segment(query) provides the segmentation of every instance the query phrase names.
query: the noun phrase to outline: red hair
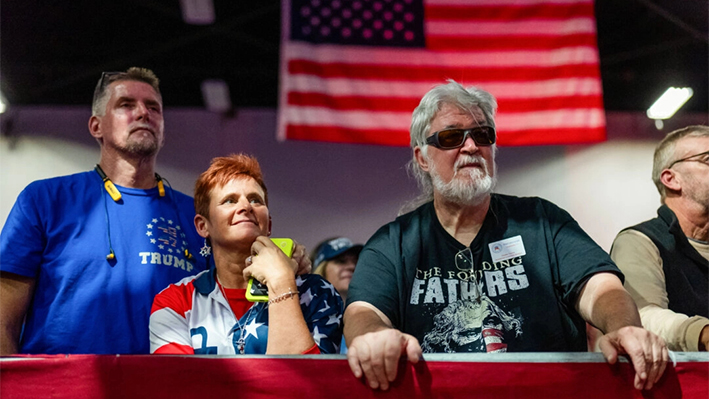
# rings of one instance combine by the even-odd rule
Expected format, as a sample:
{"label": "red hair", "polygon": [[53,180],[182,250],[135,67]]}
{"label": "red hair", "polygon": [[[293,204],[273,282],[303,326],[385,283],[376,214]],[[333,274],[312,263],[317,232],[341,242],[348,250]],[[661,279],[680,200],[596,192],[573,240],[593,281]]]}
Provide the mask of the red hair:
{"label": "red hair", "polygon": [[206,171],[201,174],[195,184],[194,195],[194,204],[196,213],[208,218],[209,214],[210,195],[212,190],[216,187],[226,185],[229,181],[240,178],[249,177],[253,178],[264,191],[264,201],[268,206],[268,195],[266,186],[264,182],[260,166],[255,157],[244,154],[232,154],[226,157],[217,157],[212,159],[210,166]]}

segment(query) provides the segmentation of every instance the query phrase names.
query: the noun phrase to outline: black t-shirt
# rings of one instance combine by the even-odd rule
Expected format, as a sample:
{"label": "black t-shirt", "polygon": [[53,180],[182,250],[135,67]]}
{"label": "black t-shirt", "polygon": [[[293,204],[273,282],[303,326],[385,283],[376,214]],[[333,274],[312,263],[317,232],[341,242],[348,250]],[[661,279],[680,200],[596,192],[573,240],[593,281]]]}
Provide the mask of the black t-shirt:
{"label": "black t-shirt", "polygon": [[598,272],[611,272],[623,277],[606,252],[591,239],[568,213],[550,202],[536,197],[524,198],[493,194],[489,210],[479,233],[468,248],[449,235],[441,225],[430,202],[384,226],[370,239],[361,253],[349,290],[348,303],[359,301],[368,302],[383,312],[397,328],[416,337],[425,352],[562,351],[586,351],[585,323],[574,309],[577,297],[587,278]]}

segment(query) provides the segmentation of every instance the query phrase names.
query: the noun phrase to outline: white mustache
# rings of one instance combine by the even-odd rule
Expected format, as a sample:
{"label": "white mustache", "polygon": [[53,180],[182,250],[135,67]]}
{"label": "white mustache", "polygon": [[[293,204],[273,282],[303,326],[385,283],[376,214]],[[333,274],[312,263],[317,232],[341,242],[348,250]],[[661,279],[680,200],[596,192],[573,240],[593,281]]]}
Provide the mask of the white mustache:
{"label": "white mustache", "polygon": [[488,165],[486,161],[482,156],[478,155],[467,155],[462,157],[457,160],[454,166],[455,171],[457,172],[465,165],[473,163],[477,163],[483,166],[486,173],[489,173]]}

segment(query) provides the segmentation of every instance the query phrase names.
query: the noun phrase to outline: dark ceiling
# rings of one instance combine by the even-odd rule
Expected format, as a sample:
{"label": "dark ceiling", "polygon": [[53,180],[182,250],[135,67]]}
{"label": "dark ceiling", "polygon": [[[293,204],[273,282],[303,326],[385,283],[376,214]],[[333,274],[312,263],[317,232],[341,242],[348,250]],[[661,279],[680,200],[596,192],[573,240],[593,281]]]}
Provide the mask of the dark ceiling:
{"label": "dark ceiling", "polygon": [[[160,78],[166,106],[203,106],[199,83],[208,78],[221,78],[229,83],[233,104],[237,107],[277,107],[280,24],[280,0],[214,0],[217,23],[207,26],[194,26],[183,23],[178,0],[124,0],[120,1],[58,0],[7,0],[2,2],[0,32],[2,40],[0,49],[1,89],[11,104],[53,104],[58,105],[89,104],[95,84],[102,71],[124,70],[130,66],[143,66],[153,69]],[[596,5],[599,47],[605,106],[608,111],[643,111],[669,86],[691,86],[696,94],[684,107],[683,111],[708,112],[708,102],[708,0],[597,0]]]}

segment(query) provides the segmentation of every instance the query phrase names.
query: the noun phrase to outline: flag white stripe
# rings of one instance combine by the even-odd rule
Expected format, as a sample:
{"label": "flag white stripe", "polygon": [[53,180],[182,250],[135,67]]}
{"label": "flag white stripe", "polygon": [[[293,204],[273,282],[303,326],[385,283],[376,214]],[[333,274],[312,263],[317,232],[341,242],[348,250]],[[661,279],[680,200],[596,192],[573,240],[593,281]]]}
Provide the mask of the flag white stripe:
{"label": "flag white stripe", "polygon": [[[411,112],[402,112],[352,111],[340,111],[318,107],[296,106],[289,106],[282,115],[288,124],[312,126],[333,126],[354,129],[408,130],[411,120]],[[559,110],[499,114],[496,118],[497,129],[502,132],[522,131],[531,129],[552,128],[596,128],[605,126],[605,115],[603,109],[557,109]]]}
{"label": "flag white stripe", "polygon": [[299,42],[291,42],[284,47],[283,52],[286,62],[290,60],[304,60],[316,62],[323,64],[332,63],[339,63],[353,65],[361,65],[365,63],[371,65],[383,65],[412,67],[417,66],[438,67],[443,65],[453,67],[551,67],[563,65],[595,65],[599,62],[597,50],[593,47],[568,47],[555,50],[543,51],[524,50],[504,51],[486,51],[466,52],[440,51],[434,52],[430,50],[399,48],[370,48],[354,46],[322,45],[316,45]]}
{"label": "flag white stripe", "polygon": [[386,112],[353,110],[355,111],[340,111],[318,107],[300,106],[295,106],[291,105],[284,111],[284,116],[288,124],[315,126],[333,126],[354,129],[377,129],[394,130],[407,129],[411,121],[411,112]]}
{"label": "flag white stripe", "polygon": [[425,22],[426,37],[443,36],[470,37],[509,36],[521,34],[527,36],[539,35],[544,36],[558,36],[574,34],[596,34],[596,27],[595,20],[591,17],[577,18],[558,21],[554,20],[528,20],[516,22],[505,22],[457,21],[443,21],[437,20]]}
{"label": "flag white stripe", "polygon": [[[341,96],[395,97],[420,99],[428,91],[436,85],[441,84],[440,80],[427,82],[383,81],[377,81],[342,78],[324,78],[302,75],[295,75],[289,77],[284,83],[286,92],[320,93]],[[519,82],[487,82],[483,85],[472,81],[464,81],[458,82],[466,86],[474,85],[493,93],[499,100],[516,99],[598,95],[602,95],[601,84],[597,78],[569,78],[543,81]]]}

